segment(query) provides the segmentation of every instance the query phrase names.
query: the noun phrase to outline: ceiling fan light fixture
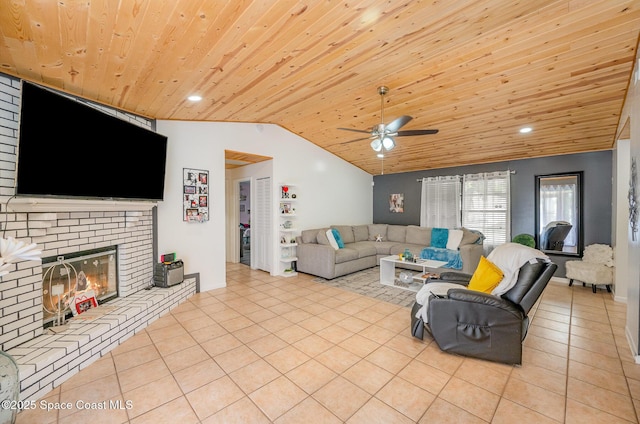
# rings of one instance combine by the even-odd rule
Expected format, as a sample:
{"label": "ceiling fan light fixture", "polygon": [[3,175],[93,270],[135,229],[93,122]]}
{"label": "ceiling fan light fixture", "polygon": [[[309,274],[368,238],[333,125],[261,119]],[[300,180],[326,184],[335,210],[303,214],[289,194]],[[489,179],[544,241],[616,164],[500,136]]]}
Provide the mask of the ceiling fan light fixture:
{"label": "ceiling fan light fixture", "polygon": [[373,150],[377,152],[379,152],[381,151],[383,146],[382,141],[378,138],[377,138],[373,140],[370,145]]}
{"label": "ceiling fan light fixture", "polygon": [[386,136],[385,136],[382,141],[382,145],[386,151],[393,149],[395,146],[395,142],[392,137]]}

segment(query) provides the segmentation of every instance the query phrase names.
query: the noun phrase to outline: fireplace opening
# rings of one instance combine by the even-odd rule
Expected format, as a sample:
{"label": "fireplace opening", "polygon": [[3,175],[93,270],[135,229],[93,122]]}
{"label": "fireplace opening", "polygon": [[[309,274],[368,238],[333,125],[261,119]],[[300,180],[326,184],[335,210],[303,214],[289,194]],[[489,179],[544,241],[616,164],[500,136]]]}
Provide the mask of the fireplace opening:
{"label": "fireplace opening", "polygon": [[43,324],[44,328],[63,324],[66,319],[81,312],[118,297],[117,264],[117,249],[115,245],[107,248],[90,250],[62,256],[43,258],[42,263],[43,272],[42,285]]}

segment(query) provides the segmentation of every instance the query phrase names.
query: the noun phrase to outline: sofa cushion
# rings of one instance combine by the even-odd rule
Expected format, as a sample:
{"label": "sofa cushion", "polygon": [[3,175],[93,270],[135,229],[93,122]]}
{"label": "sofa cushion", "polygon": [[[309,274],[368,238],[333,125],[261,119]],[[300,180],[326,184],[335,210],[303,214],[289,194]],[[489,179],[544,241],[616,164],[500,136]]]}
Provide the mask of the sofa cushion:
{"label": "sofa cushion", "polygon": [[451,229],[448,232],[448,237],[446,247],[446,249],[453,250],[458,250],[461,241],[463,236],[463,230]]}
{"label": "sofa cushion", "polygon": [[431,227],[423,227],[412,225],[407,226],[406,239],[406,243],[420,245],[425,247],[430,246],[431,242]]}
{"label": "sofa cushion", "polygon": [[358,259],[359,255],[358,250],[347,247],[345,248],[336,250],[335,261],[336,264],[352,261]]}
{"label": "sofa cushion", "polygon": [[362,242],[357,242],[346,245],[346,247],[356,250],[358,253],[358,257],[361,258],[371,256],[376,256],[377,252],[375,245],[379,243],[372,243],[368,241]]}
{"label": "sofa cushion", "polygon": [[364,241],[368,240],[369,236],[368,227],[367,225],[357,225],[352,227],[353,232],[354,236],[354,242]]}
{"label": "sofa cushion", "polygon": [[314,244],[318,243],[317,239],[317,235],[320,230],[318,229],[313,229],[309,230],[305,230],[301,231],[301,238],[303,243],[314,243]]}
{"label": "sofa cushion", "polygon": [[446,248],[448,237],[448,229],[444,228],[432,228],[431,244],[429,245],[432,247],[442,248]]}
{"label": "sofa cushion", "polygon": [[414,256],[418,256],[420,251],[423,247],[422,245],[418,245],[412,244],[405,243],[401,244],[396,244],[390,248],[390,254],[393,255],[400,254],[404,254],[405,250],[406,249],[410,249],[409,250]]}
{"label": "sofa cushion", "polygon": [[336,229],[340,234],[342,241],[346,244],[355,242],[352,226],[344,225],[332,225],[331,227],[332,229]]}
{"label": "sofa cushion", "polygon": [[387,239],[387,229],[388,225],[386,224],[372,224],[368,225],[368,231],[369,237],[367,238],[371,241],[376,241],[376,238],[378,235],[382,237],[382,241],[386,241]]}
{"label": "sofa cushion", "polygon": [[402,225],[388,225],[387,230],[387,237],[386,241],[388,241],[404,243],[406,239],[406,226]]}
{"label": "sofa cushion", "polygon": [[391,254],[391,250],[394,246],[398,246],[400,245],[396,242],[390,242],[385,241],[381,242],[377,242],[372,245],[374,245],[376,249],[376,253],[379,255],[385,255],[387,256]]}

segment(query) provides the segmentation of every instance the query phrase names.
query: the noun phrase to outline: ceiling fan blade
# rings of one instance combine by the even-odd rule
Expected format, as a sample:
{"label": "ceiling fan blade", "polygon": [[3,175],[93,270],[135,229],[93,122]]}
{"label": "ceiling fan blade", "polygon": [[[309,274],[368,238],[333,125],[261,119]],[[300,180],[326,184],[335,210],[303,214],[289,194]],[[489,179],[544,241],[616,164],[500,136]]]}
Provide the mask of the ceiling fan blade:
{"label": "ceiling fan blade", "polygon": [[397,136],[412,136],[427,135],[434,134],[438,133],[439,130],[435,129],[425,129],[421,130],[412,130],[398,131]]}
{"label": "ceiling fan blade", "polygon": [[410,116],[404,115],[396,119],[387,125],[386,124],[385,131],[388,133],[393,133],[397,132],[399,128],[400,128],[406,124],[411,120],[414,119]]}
{"label": "ceiling fan blade", "polygon": [[345,130],[350,131],[364,133],[370,134],[372,132],[369,130],[363,130],[348,128],[336,128],[340,130]]}
{"label": "ceiling fan blade", "polygon": [[340,143],[340,145],[350,144],[351,143],[363,140],[368,140],[372,138],[370,137],[363,137],[365,138],[360,138],[347,141]]}

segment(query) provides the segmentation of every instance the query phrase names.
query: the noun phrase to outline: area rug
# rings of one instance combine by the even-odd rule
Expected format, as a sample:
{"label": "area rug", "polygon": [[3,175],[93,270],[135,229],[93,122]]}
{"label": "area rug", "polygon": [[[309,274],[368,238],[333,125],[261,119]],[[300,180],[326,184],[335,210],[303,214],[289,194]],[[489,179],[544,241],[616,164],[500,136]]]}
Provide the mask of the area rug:
{"label": "area rug", "polygon": [[385,285],[379,283],[379,267],[374,267],[365,270],[349,274],[329,280],[319,277],[312,280],[316,282],[339,288],[398,305],[406,307],[411,307],[415,299],[416,292]]}

